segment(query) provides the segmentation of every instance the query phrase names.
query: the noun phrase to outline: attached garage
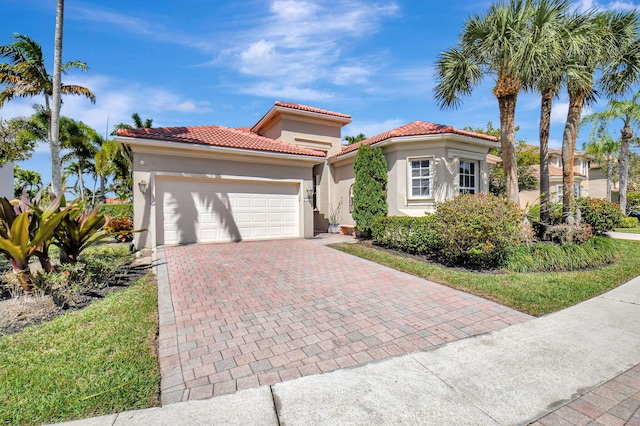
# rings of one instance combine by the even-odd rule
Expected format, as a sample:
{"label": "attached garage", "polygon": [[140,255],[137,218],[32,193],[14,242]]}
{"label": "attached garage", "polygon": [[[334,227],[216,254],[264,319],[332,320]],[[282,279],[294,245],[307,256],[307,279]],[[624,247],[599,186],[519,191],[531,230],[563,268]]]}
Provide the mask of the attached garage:
{"label": "attached garage", "polygon": [[156,216],[157,244],[202,243],[301,237],[300,183],[289,183],[215,179],[187,179],[157,178],[156,183]]}

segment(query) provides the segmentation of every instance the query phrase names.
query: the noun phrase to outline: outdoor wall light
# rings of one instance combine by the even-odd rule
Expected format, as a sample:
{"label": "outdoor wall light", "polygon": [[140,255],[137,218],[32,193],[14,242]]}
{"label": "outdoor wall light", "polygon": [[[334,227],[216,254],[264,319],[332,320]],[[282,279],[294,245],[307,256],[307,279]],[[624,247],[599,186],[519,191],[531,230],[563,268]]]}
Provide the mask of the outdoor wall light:
{"label": "outdoor wall light", "polygon": [[306,201],[307,201],[311,202],[313,199],[314,191],[313,187],[307,187],[306,190]]}
{"label": "outdoor wall light", "polygon": [[143,180],[138,183],[139,189],[141,193],[145,194],[148,188],[148,183],[144,180]]}

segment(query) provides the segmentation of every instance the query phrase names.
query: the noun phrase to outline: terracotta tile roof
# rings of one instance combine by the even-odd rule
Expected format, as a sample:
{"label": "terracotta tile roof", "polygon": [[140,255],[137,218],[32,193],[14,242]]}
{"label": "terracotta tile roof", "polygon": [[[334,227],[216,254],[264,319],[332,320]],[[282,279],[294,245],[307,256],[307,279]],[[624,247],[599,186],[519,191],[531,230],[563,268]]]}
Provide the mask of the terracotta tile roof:
{"label": "terracotta tile roof", "polygon": [[351,119],[350,115],[332,111],[322,109],[303,105],[278,101],[276,101],[274,105],[276,106],[293,109],[310,112],[321,114],[334,116],[347,119]]}
{"label": "terracotta tile roof", "polygon": [[324,157],[325,153],[261,136],[251,132],[246,128],[233,129],[221,126],[188,126],[184,127],[153,128],[149,129],[119,129],[116,135],[126,137],[157,140],[205,145],[288,154],[301,155],[319,157]]}
{"label": "terracotta tile roof", "polygon": [[391,138],[424,135],[450,134],[454,134],[473,137],[494,142],[498,140],[496,137],[458,129],[448,126],[421,121],[415,121],[392,130],[387,131],[354,144],[343,147],[341,152],[337,156],[342,155],[357,150],[362,144],[371,145]]}
{"label": "terracotta tile roof", "polygon": [[[562,177],[563,173],[562,172],[562,168],[549,164],[549,176],[552,177]],[[540,178],[540,166],[541,165],[537,164],[536,165],[532,165],[529,167],[532,171],[536,177]],[[579,176],[586,177],[586,176],[580,173],[574,171],[574,176]]]}

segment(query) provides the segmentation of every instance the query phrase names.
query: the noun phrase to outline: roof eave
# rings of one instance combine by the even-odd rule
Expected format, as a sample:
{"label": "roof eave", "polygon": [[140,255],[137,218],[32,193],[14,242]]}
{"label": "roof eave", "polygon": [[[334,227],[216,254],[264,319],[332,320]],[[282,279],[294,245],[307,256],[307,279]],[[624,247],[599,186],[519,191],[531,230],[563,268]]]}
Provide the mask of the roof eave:
{"label": "roof eave", "polygon": [[186,142],[178,142],[155,139],[137,138],[120,136],[116,136],[115,141],[122,146],[134,146],[176,149],[198,152],[218,153],[222,154],[244,156],[250,155],[252,156],[268,158],[289,159],[299,161],[311,162],[315,164],[319,164],[325,161],[325,157],[309,155],[256,150],[240,148],[224,147],[212,145],[197,144]]}
{"label": "roof eave", "polygon": [[352,119],[324,113],[321,113],[295,109],[278,105],[274,105],[251,129],[252,132],[258,133],[258,130],[268,123],[279,113],[285,112],[301,116],[326,120],[334,121],[341,124],[341,127],[351,123]]}

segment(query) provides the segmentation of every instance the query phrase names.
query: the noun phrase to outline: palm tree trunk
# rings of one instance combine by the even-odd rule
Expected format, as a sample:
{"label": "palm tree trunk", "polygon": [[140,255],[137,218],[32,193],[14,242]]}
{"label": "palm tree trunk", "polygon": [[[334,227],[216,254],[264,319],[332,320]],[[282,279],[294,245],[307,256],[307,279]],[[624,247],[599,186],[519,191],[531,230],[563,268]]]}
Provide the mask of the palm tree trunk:
{"label": "palm tree trunk", "polygon": [[569,109],[563,135],[562,153],[563,183],[563,215],[565,218],[572,217],[575,212],[574,179],[574,168],[575,146],[577,138],[581,115],[585,99],[584,94],[569,92]]}
{"label": "palm tree trunk", "polygon": [[82,168],[79,163],[78,168],[78,183],[79,187],[80,195],[81,200],[84,200],[85,193],[84,189],[84,185],[83,178]]}
{"label": "palm tree trunk", "polygon": [[518,184],[517,165],[515,153],[515,127],[514,125],[517,94],[511,94],[498,97],[500,116],[501,133],[500,137],[503,165],[506,181],[506,192],[509,199],[519,204],[519,193]]}
{"label": "palm tree trunk", "polygon": [[630,142],[633,136],[633,130],[630,124],[630,118],[625,116],[625,121],[623,129],[621,131],[621,141],[619,161],[619,202],[620,208],[626,216],[627,196],[627,188],[629,168],[630,146]]}
{"label": "palm tree trunk", "polygon": [[100,200],[103,204],[104,203],[106,199],[105,194],[106,181],[105,176],[101,175],[100,176]]}
{"label": "palm tree trunk", "polygon": [[613,180],[613,158],[610,154],[607,157],[607,172],[606,193],[606,197],[607,201],[611,202],[611,196]]}
{"label": "palm tree trunk", "polygon": [[50,131],[50,144],[53,192],[58,196],[62,191],[62,185],[59,136],[60,109],[61,105],[61,79],[62,57],[62,43],[64,11],[64,0],[57,0],[55,35],[54,66],[53,77],[53,86]]}
{"label": "palm tree trunk", "polygon": [[549,224],[550,220],[550,213],[549,206],[550,202],[549,197],[550,186],[549,177],[548,144],[549,137],[551,112],[554,93],[554,90],[551,88],[546,90],[542,93],[539,129],[540,157],[540,221],[544,224]]}

